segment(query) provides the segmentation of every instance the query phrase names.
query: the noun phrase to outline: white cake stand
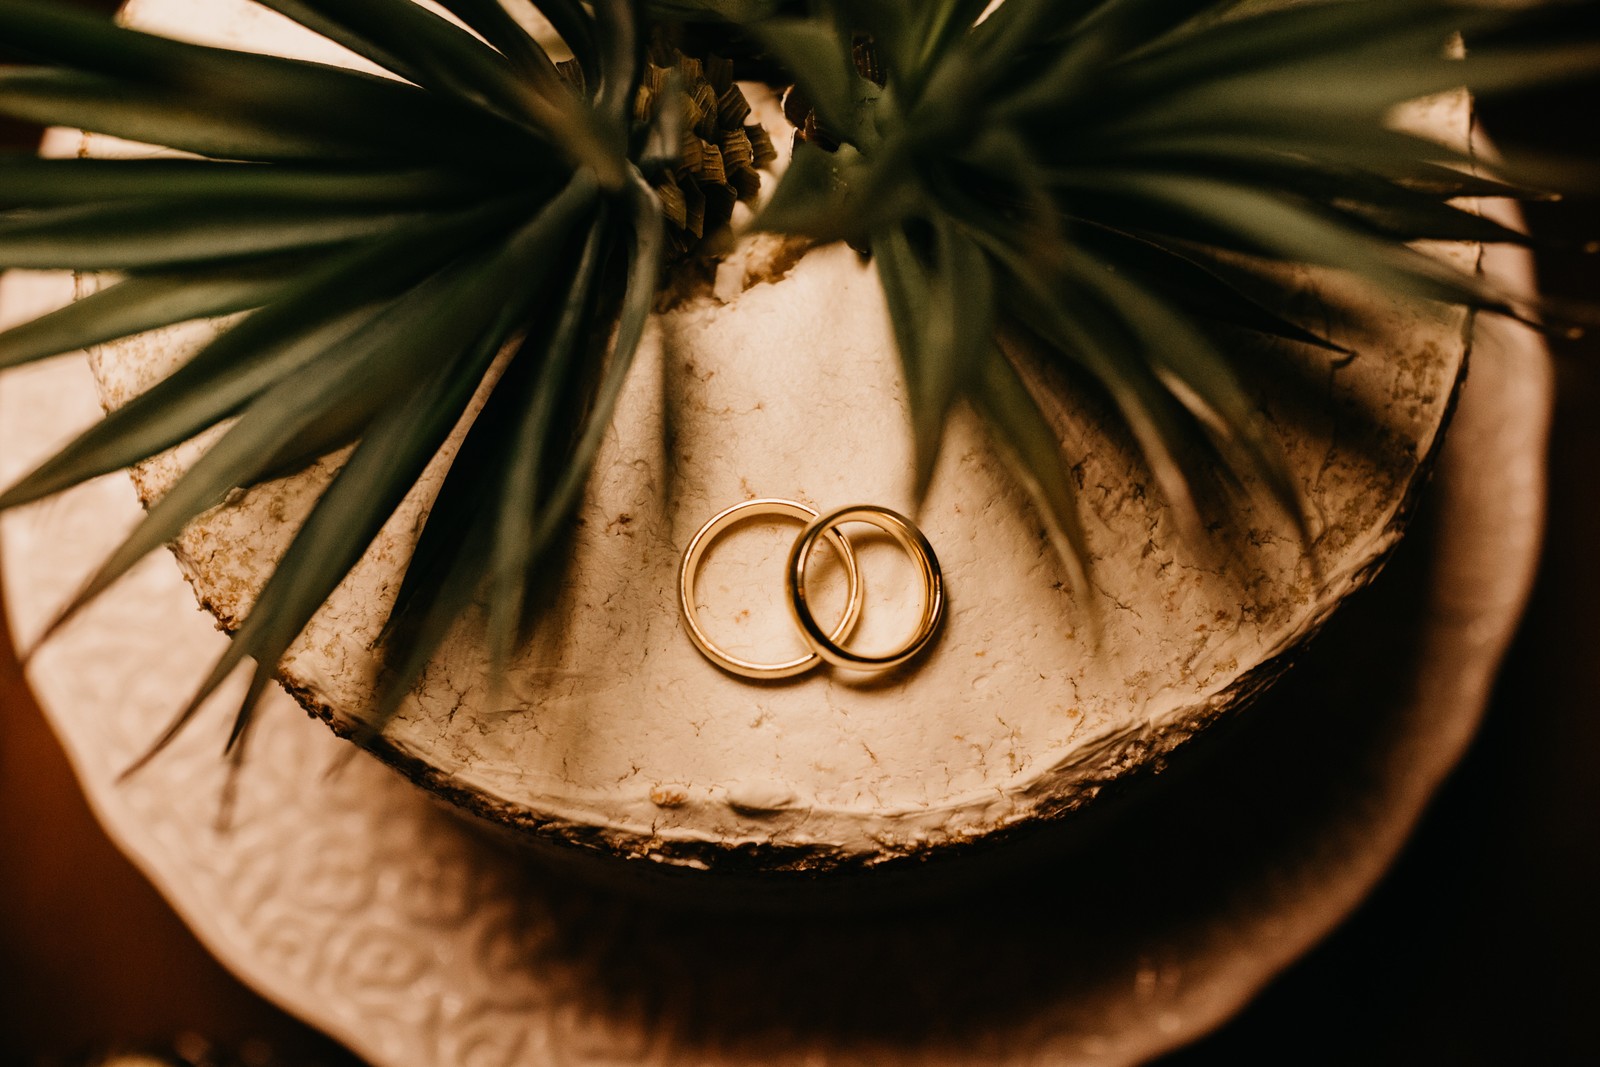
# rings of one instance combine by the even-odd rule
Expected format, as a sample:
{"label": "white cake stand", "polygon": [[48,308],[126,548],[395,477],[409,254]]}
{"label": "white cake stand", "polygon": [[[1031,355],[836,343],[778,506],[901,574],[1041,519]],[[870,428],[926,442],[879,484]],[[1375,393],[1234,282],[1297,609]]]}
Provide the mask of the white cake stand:
{"label": "white cake stand", "polygon": [[[1530,334],[1490,321],[1481,326],[1471,375],[1417,527],[1384,577],[1344,608],[1284,683],[1167,778],[1147,780],[1097,835],[963,897],[897,911],[781,919],[693,913],[596,895],[485,839],[365,756],[329,776],[347,748],[280,693],[265,706],[229,833],[213,826],[227,770],[219,754],[230,709],[215,706],[144,772],[122,783],[117,776],[159,730],[226,640],[198,608],[170,558],[155,556],[32,660],[29,677],[105,828],[222,961],[261,992],[382,1067],[512,1064],[912,1065],[1115,1064],[1138,1062],[1209,1031],[1330,930],[1378,880],[1473,733],[1530,585],[1539,538],[1550,383],[1546,352]],[[24,647],[138,511],[130,485],[114,477],[6,517],[0,525],[0,555],[12,629]],[[0,480],[8,481],[98,411],[87,369],[71,357],[0,378]],[[59,276],[9,276],[0,321],[16,320],[71,298],[71,283]]]}

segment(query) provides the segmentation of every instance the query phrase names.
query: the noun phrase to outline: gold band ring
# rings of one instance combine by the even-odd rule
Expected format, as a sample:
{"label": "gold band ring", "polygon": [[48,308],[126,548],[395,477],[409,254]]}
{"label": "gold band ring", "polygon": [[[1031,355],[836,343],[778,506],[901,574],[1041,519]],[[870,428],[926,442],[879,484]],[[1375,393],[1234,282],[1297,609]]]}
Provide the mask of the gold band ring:
{"label": "gold band ring", "polygon": [[[818,665],[821,659],[816,650],[796,659],[774,664],[762,664],[736,657],[717,646],[705,632],[699,621],[695,589],[700,564],[715,539],[733,525],[751,518],[774,515],[809,523],[817,519],[817,512],[797,502],[779,499],[763,498],[745,501],[728,508],[714,516],[698,531],[685,550],[679,577],[680,602],[689,637],[706,657],[723,669],[746,678],[771,680],[791,677],[805,672]],[[836,531],[829,531],[827,537],[843,562],[848,579],[848,604],[844,615],[828,637],[833,641],[842,641],[849,636],[859,618],[862,598],[860,577],[855,555],[847,539]]]}
{"label": "gold band ring", "polygon": [[[811,521],[792,547],[784,580],[791,610],[809,645],[827,662],[844,669],[880,671],[899,666],[916,656],[934,636],[942,619],[946,605],[939,562],[926,538],[910,520],[891,510],[873,505],[858,505],[839,509]],[[887,532],[916,563],[923,585],[922,613],[916,631],[898,650],[880,656],[855,653],[841,646],[837,636],[824,633],[813,616],[806,593],[805,580],[811,554],[819,538],[837,536],[837,527],[848,522],[865,522]]]}

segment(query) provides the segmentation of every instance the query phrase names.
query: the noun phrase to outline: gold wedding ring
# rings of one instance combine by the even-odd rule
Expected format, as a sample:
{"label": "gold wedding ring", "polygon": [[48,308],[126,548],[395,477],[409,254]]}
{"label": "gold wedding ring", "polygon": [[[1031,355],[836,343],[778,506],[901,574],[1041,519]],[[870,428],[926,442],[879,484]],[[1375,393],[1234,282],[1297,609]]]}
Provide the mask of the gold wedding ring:
{"label": "gold wedding ring", "polygon": [[[821,654],[815,650],[795,659],[771,664],[753,662],[728,653],[713,642],[700,624],[694,587],[702,560],[716,538],[736,523],[762,516],[778,516],[813,524],[819,513],[800,503],[781,499],[761,498],[742,502],[726,509],[714,516],[698,531],[685,550],[679,574],[680,603],[689,637],[706,657],[723,669],[746,678],[765,680],[788,678],[808,671],[821,662]],[[830,643],[845,640],[853,630],[859,618],[861,606],[861,582],[855,555],[847,539],[836,531],[829,531],[826,536],[844,564],[848,582],[848,603],[844,615],[826,638]]]}
{"label": "gold wedding ring", "polygon": [[[941,623],[945,608],[942,573],[936,557],[924,534],[907,518],[891,510],[873,505],[856,505],[836,510],[810,521],[791,549],[785,580],[791,611],[812,650],[832,665],[849,670],[882,671],[896,667],[915,657],[929,643]],[[806,590],[806,575],[811,555],[819,539],[838,537],[838,526],[852,522],[868,523],[889,534],[916,563],[923,588],[921,617],[914,633],[897,650],[884,654],[862,654],[843,647],[837,634],[825,634],[812,613]]]}

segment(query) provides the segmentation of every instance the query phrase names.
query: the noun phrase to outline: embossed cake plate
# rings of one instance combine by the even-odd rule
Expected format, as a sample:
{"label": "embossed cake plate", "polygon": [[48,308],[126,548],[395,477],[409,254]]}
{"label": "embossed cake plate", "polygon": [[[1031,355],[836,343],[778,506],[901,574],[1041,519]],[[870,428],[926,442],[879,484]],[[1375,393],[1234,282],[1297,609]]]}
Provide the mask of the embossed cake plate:
{"label": "embossed cake plate", "polygon": [[[30,662],[31,680],[104,825],[220,959],[264,993],[384,1067],[484,1064],[1107,1064],[1136,1062],[1214,1027],[1343,917],[1378,878],[1473,731],[1530,582],[1538,540],[1549,372],[1538,342],[1489,321],[1480,326],[1472,373],[1415,529],[1380,579],[1344,607],[1279,685],[1226,731],[1128,802],[1101,834],[960,899],[890,912],[770,919],[698,913],[598,893],[540,869],[476,832],[391,770],[364,756],[329,776],[348,748],[281,694],[270,703],[241,778],[232,831],[213,827],[227,768],[219,757],[232,691],[139,776],[117,782],[225,643],[167,556],[154,557]],[[0,524],[0,555],[13,630],[24,647],[139,510],[125,478],[110,478],[15,514]],[[99,411],[87,369],[72,357],[0,378],[0,478],[9,478]],[[7,318],[71,297],[70,281],[15,274],[4,283]]]}

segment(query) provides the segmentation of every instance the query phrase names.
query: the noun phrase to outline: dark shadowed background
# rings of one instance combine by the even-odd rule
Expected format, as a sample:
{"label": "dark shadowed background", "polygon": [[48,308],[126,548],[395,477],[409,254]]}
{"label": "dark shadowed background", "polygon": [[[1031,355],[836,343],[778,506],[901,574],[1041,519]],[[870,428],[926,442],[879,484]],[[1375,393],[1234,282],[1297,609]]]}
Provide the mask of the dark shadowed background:
{"label": "dark shadowed background", "polygon": [[[1172,1067],[1255,1062],[1485,1065],[1574,1062],[1595,1057],[1594,1006],[1600,1002],[1600,831],[1600,553],[1600,497],[1593,488],[1600,459],[1600,336],[1557,344],[1556,409],[1550,461],[1550,513],[1544,561],[1532,605],[1504,671],[1483,730],[1463,763],[1436,799],[1414,840],[1377,892],[1330,940],[1279,979],[1245,1014],[1201,1044],[1163,1061]],[[154,891],[101,834],[22,679],[0,622],[0,1063],[56,1062],[111,1043],[167,1042],[188,1031],[235,1051],[265,1040],[285,1062],[349,1067],[355,1058],[257,998],[213,962]],[[1505,146],[1600,153],[1600,81],[1587,86],[1500,103],[1483,113],[1488,132]],[[1533,233],[1570,246],[1547,248],[1538,257],[1543,286],[1550,293],[1600,302],[1600,258],[1569,245],[1600,236],[1599,196],[1528,208]],[[0,120],[0,145],[9,150],[31,147],[39,131]],[[109,12],[117,5],[103,0],[62,0]]]}

